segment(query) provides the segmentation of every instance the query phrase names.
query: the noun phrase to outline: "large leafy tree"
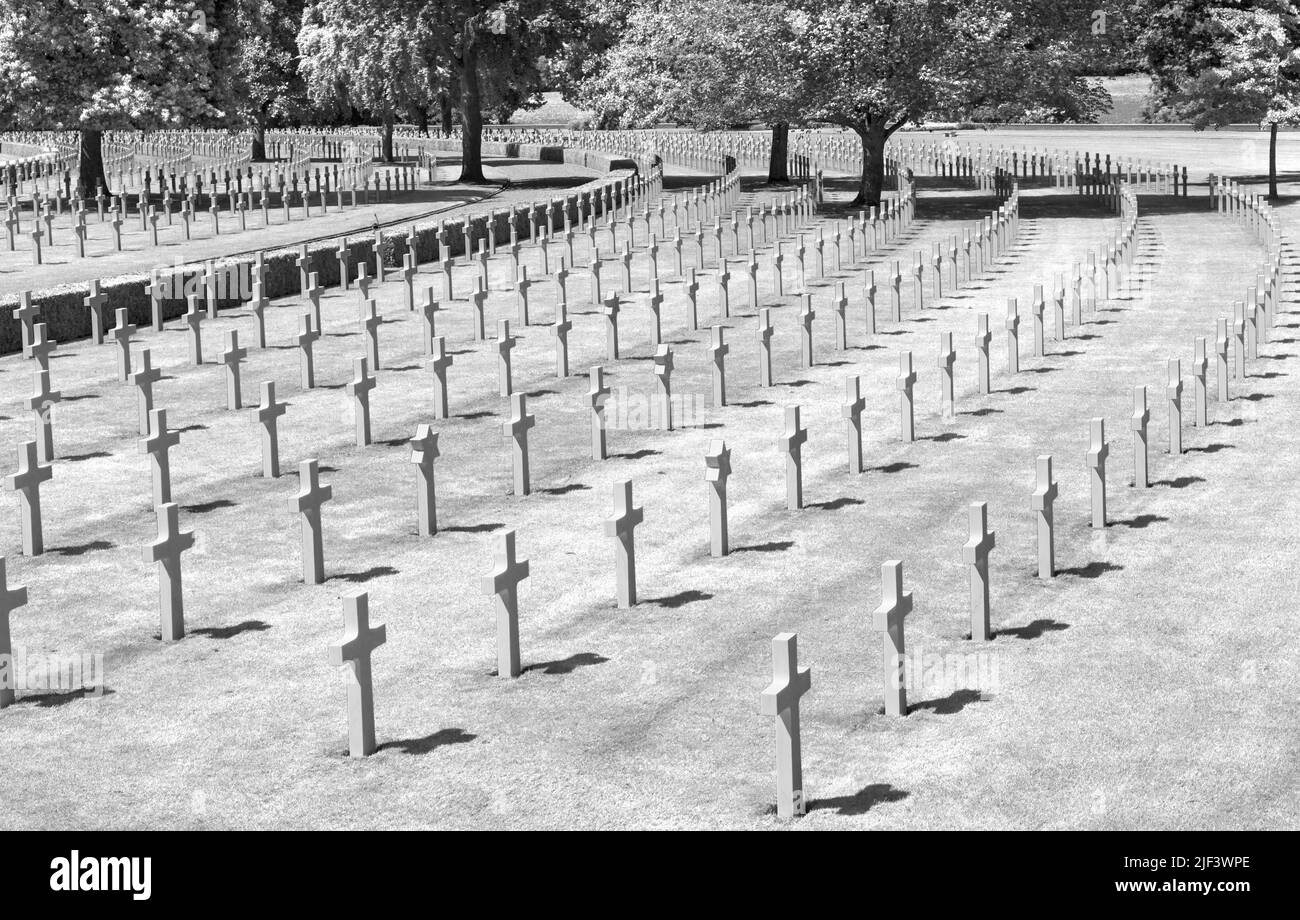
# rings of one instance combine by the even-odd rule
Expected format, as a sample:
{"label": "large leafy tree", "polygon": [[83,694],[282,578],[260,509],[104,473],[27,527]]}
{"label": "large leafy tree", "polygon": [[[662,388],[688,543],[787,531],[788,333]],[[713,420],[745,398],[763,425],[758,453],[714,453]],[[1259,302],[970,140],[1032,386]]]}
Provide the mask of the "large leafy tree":
{"label": "large leafy tree", "polygon": [[430,57],[429,19],[421,16],[419,7],[398,0],[318,0],[305,8],[297,40],[300,57],[300,71],[311,101],[325,109],[339,110],[349,105],[376,119],[382,127],[381,157],[387,162],[393,159],[393,130],[398,117],[417,109],[427,110],[438,88],[430,84],[430,74],[437,71]]}
{"label": "large leafy tree", "polygon": [[863,160],[861,183],[855,204],[878,204],[883,183],[885,143],[903,125],[930,117],[961,118],[977,115],[1005,119],[1029,111],[1046,118],[1090,120],[1107,104],[1108,95],[1079,76],[1081,64],[1069,38],[1055,38],[1036,5],[992,0],[812,0],[793,1],[799,58],[804,62],[802,87],[811,116],[853,130],[861,140]]}
{"label": "large leafy tree", "polygon": [[668,120],[710,130],[761,121],[773,128],[769,180],[785,181],[788,126],[800,116],[798,69],[790,11],[781,0],[685,0],[670,4],[644,2],[630,12],[621,30],[622,40],[605,54],[601,67],[587,78],[581,98],[604,123],[636,128]]}
{"label": "large leafy tree", "polygon": [[17,129],[75,131],[79,141],[79,188],[92,195],[98,184],[109,187],[103,164],[102,139],[105,130],[174,128],[221,122],[227,117],[226,100],[229,85],[223,78],[223,37],[218,24],[229,21],[229,5],[221,2],[170,2],[166,0],[0,0],[0,120]]}
{"label": "large leafy tree", "polygon": [[291,123],[303,117],[309,109],[306,85],[300,73],[297,41],[305,0],[239,0],[236,16],[237,39],[233,71],[235,109],[238,120],[252,132],[252,159],[265,160],[265,133],[269,125]]}
{"label": "large leafy tree", "polygon": [[462,182],[482,182],[482,133],[484,112],[506,112],[540,101],[540,91],[544,88],[552,57],[561,53],[567,40],[582,27],[582,5],[568,0],[431,0],[422,4],[417,15],[447,71],[462,119]]}
{"label": "large leafy tree", "polygon": [[1170,8],[1153,4],[1140,40],[1155,76],[1151,110],[1155,120],[1190,121],[1196,129],[1253,121],[1270,129],[1269,166],[1269,198],[1277,199],[1276,139],[1279,125],[1300,125],[1300,14],[1293,3],[1282,0],[1259,0],[1235,6],[1195,3]]}

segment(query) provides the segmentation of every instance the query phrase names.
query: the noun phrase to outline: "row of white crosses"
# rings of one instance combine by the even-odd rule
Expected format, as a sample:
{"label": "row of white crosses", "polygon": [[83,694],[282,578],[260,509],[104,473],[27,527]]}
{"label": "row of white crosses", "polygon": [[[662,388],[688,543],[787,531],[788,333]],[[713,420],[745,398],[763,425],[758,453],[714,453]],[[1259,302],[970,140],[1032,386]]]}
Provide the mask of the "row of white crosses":
{"label": "row of white crosses", "polygon": [[[776,785],[778,817],[789,818],[804,814],[805,806],[801,766],[798,711],[800,697],[811,688],[810,670],[797,668],[797,636],[783,632],[773,639],[773,674],[771,684],[760,694],[760,714],[776,718]],[[902,591],[902,562],[890,561],[882,566],[882,602],[873,615],[873,628],[882,633],[883,690],[887,715],[905,715],[907,711],[903,666],[904,658],[903,621],[912,609],[912,594]],[[970,568],[971,639],[981,641],[991,640],[988,557],[995,544],[995,534],[988,529],[987,505],[982,502],[970,505],[970,537],[962,549],[962,562]],[[1048,580],[1057,574],[1055,550],[1055,504],[1060,492],[1053,476],[1051,455],[1038,456],[1030,507],[1036,519],[1038,576]],[[1090,421],[1089,445],[1085,458],[1089,472],[1091,527],[1100,529],[1107,527],[1106,463],[1109,453],[1103,417]],[[787,500],[790,507],[802,506],[802,486],[799,478],[800,450],[807,437],[800,425],[798,407],[787,409],[787,430],[779,445],[787,456]],[[1149,486],[1146,387],[1134,389],[1134,486],[1140,489]],[[1182,453],[1182,380],[1180,360],[1171,358],[1166,396],[1169,416],[1169,450],[1172,457]],[[1275,307],[1280,303],[1280,250],[1268,250],[1259,283],[1247,296],[1252,302],[1257,294]],[[1204,428],[1209,424],[1206,402],[1205,338],[1196,338],[1194,426]],[[850,379],[845,410],[846,419],[861,410],[856,380]],[[1136,220],[1136,201],[1126,191],[1126,234]],[[1220,399],[1227,401],[1227,357],[1220,358]],[[1244,376],[1245,333],[1238,336],[1238,376]],[[849,430],[851,467],[855,453],[852,443],[861,437],[850,421]],[[1219,320],[1221,339],[1225,321]]]}

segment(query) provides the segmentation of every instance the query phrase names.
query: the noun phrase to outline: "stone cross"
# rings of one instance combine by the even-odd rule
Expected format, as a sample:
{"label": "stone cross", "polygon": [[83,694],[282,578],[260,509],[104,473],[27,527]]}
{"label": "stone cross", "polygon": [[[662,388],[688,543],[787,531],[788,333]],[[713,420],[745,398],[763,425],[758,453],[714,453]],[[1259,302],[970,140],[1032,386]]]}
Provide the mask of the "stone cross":
{"label": "stone cross", "polygon": [[140,435],[145,436],[149,435],[150,413],[153,408],[153,384],[159,381],[162,375],[161,370],[152,366],[151,361],[151,350],[146,348],[141,350],[141,369],[130,374],[130,383],[137,388],[138,400],[138,426]]}
{"label": "stone cross", "polygon": [[1182,454],[1182,397],[1183,385],[1181,373],[1181,359],[1170,359],[1168,366],[1168,383],[1166,389],[1168,408],[1169,430],[1169,448],[1171,456],[1176,456]]}
{"label": "stone cross", "polygon": [[1007,351],[1008,373],[1013,375],[1019,372],[1019,349],[1018,334],[1020,322],[1016,298],[1009,298],[1007,302],[1007,318],[1005,322],[1007,333]]}
{"label": "stone cross", "polygon": [[203,365],[203,360],[201,329],[201,324],[204,318],[204,314],[199,307],[199,298],[191,295],[188,299],[188,309],[184,316],[184,321],[188,327],[189,347],[191,363],[196,366]]}
{"label": "stone cross", "polygon": [[311,389],[315,387],[314,376],[314,367],[313,344],[321,335],[314,327],[311,313],[305,313],[299,317],[299,331],[294,341],[299,351],[301,386],[305,389]]}
{"label": "stone cross", "polygon": [[1205,337],[1196,337],[1194,344],[1194,352],[1193,369],[1195,406],[1194,425],[1199,428],[1208,427],[1207,386],[1207,342]]}
{"label": "stone cross", "polygon": [[841,281],[836,283],[835,297],[833,303],[836,321],[835,330],[836,350],[843,351],[847,349],[847,319],[846,315],[848,300],[845,288],[845,283]]}
{"label": "stone cross", "polygon": [[128,382],[131,369],[131,360],[130,343],[138,327],[128,322],[128,308],[117,308],[116,313],[116,323],[111,335],[117,344],[117,373],[119,381],[124,383]]}
{"label": "stone cross", "polygon": [[992,637],[990,626],[990,601],[988,563],[989,552],[995,547],[995,534],[988,530],[987,513],[987,502],[977,502],[969,505],[969,538],[963,548],[963,563],[970,567],[970,592],[971,638],[976,641],[989,641]]}
{"label": "stone cross", "polygon": [[434,374],[434,413],[436,419],[446,419],[449,414],[449,404],[447,384],[447,370],[453,363],[453,356],[446,354],[445,337],[440,336],[433,338],[432,347],[432,356],[428,363]]}
{"label": "stone cross", "polygon": [[606,319],[607,343],[606,356],[608,360],[615,361],[619,359],[618,315],[620,307],[617,295],[611,295],[605,299],[602,312]]}
{"label": "stone cross", "polygon": [[303,567],[303,579],[305,584],[321,584],[324,580],[321,509],[323,503],[332,499],[332,485],[320,485],[318,459],[309,459],[300,462],[299,469],[300,490],[293,500],[295,509],[301,516],[301,536]]}
{"label": "stone cross", "polygon": [[785,457],[786,479],[786,505],[788,510],[797,510],[803,508],[802,469],[802,445],[807,441],[807,430],[800,425],[800,406],[787,406],[785,412],[785,427],[783,436],[778,441],[778,449]]}
{"label": "stone cross", "polygon": [[[26,605],[28,601],[27,587],[22,586],[8,587],[5,558],[0,555],[0,661],[12,662],[12,646],[10,624],[10,616],[13,610]],[[8,680],[0,680],[0,709],[6,708],[15,702],[15,691]],[[7,664],[6,671],[10,670]]]}
{"label": "stone cross", "polygon": [[615,562],[618,608],[629,608],[637,603],[636,584],[634,530],[644,519],[643,508],[633,507],[633,486],[630,479],[613,484],[615,511],[614,516],[605,520],[605,535],[615,539]]}
{"label": "stone cross", "polygon": [[810,368],[814,365],[813,350],[813,332],[812,325],[816,314],[812,308],[811,293],[802,293],[801,298],[802,305],[800,313],[801,327],[801,367]]}
{"label": "stone cross", "polygon": [[521,266],[518,271],[515,287],[518,301],[518,321],[520,325],[526,327],[529,323],[529,315],[528,292],[533,283],[528,277],[528,270],[526,266]]}
{"label": "stone cross", "polygon": [[345,634],[341,640],[329,647],[329,663],[335,667],[348,666],[346,679],[349,747],[351,757],[367,757],[376,750],[371,659],[372,652],[386,642],[386,628],[383,624],[373,627],[369,626],[368,593],[361,591],[344,597]]}
{"label": "stone cross", "polygon": [[556,317],[551,329],[551,333],[555,339],[555,362],[557,379],[565,379],[568,375],[568,334],[574,324],[567,318],[567,305],[562,302],[557,304]]}
{"label": "stone cross", "polygon": [[1149,485],[1148,468],[1147,427],[1150,415],[1147,406],[1146,386],[1135,386],[1134,391],[1134,409],[1131,421],[1131,427],[1134,432],[1134,447],[1135,487],[1145,488]]}
{"label": "stone cross", "polygon": [[989,349],[991,338],[991,333],[989,329],[989,319],[987,313],[980,313],[977,318],[977,334],[975,340],[978,358],[978,386],[980,395],[988,395],[991,391]]}
{"label": "stone cross", "polygon": [[940,333],[940,350],[937,363],[940,370],[941,387],[940,402],[940,411],[942,415],[946,407],[949,415],[955,414],[954,377],[954,366],[956,355],[953,345],[953,337],[951,332]]}
{"label": "stone cross", "polygon": [[371,368],[376,371],[380,369],[379,342],[379,328],[384,322],[378,311],[377,303],[374,299],[365,300],[361,325],[366,341],[367,357]]}
{"label": "stone cross", "polygon": [[178,519],[179,509],[177,504],[168,502],[157,507],[158,529],[157,539],[144,547],[143,556],[145,563],[159,563],[160,613],[160,639],[165,642],[175,642],[184,637],[183,591],[180,565],[182,553],[194,546],[194,532],[180,532]]}
{"label": "stone cross", "polygon": [[511,398],[511,418],[502,424],[502,435],[512,440],[513,491],[516,496],[525,496],[530,494],[529,455],[528,448],[528,431],[536,425],[535,417],[527,414],[525,393],[514,393]]}
{"label": "stone cross", "polygon": [[669,431],[673,430],[673,415],[671,399],[671,376],[674,366],[674,360],[671,348],[667,345],[660,345],[656,350],[653,357],[654,366],[653,370],[656,382],[657,398],[660,427],[664,430]]}
{"label": "stone cross", "polygon": [[376,378],[369,375],[366,358],[356,358],[353,363],[354,367],[354,378],[345,386],[346,394],[353,399],[356,443],[359,448],[370,444],[372,440],[371,435],[370,404],[369,393],[376,387]]}
{"label": "stone cross", "polygon": [[261,384],[261,402],[256,412],[256,421],[261,427],[262,476],[266,478],[278,478],[280,474],[278,442],[278,419],[286,413],[286,404],[276,402],[274,381],[266,381]]}
{"label": "stone cross", "polygon": [[35,375],[36,390],[24,401],[24,406],[33,414],[38,440],[38,454],[42,463],[52,463],[54,459],[54,451],[52,425],[53,406],[62,399],[60,392],[52,390],[50,380],[50,372],[46,370],[38,370]]}
{"label": "stone cross", "polygon": [[788,819],[805,814],[806,806],[802,784],[799,714],[799,700],[811,687],[811,672],[809,668],[799,668],[797,664],[797,638],[795,633],[780,633],[772,639],[773,666],[771,683],[760,693],[760,715],[775,717],[776,737],[776,784],[778,817]]}
{"label": "stone cross", "polygon": [[1229,339],[1227,331],[1227,318],[1222,316],[1217,319],[1215,345],[1217,360],[1216,369],[1217,391],[1217,399],[1221,402],[1229,402],[1229,387],[1228,383],[1229,369]]}
{"label": "stone cross", "polygon": [[6,490],[19,493],[23,553],[29,557],[43,554],[43,536],[39,490],[41,483],[50,480],[53,475],[53,466],[40,464],[36,441],[27,441],[18,447],[18,470],[6,477]]}
{"label": "stone cross", "polygon": [[846,377],[845,400],[841,408],[842,414],[846,421],[849,472],[855,474],[861,474],[864,468],[862,447],[861,416],[866,401],[861,394],[861,376]]}
{"label": "stone cross", "polygon": [[225,367],[225,373],[227,388],[227,406],[229,410],[237,410],[242,408],[241,378],[240,366],[247,353],[246,349],[238,345],[238,330],[228,330],[226,334],[226,347],[221,356],[221,362]]}
{"label": "stone cross", "polygon": [[[650,283],[650,289],[648,301],[652,316],[651,341],[656,347],[662,340],[661,310],[663,301],[658,279],[652,279]],[[696,328],[697,324],[694,318],[692,309],[691,326],[692,330]]]}
{"label": "stone cross", "polygon": [[891,273],[889,277],[891,288],[891,321],[896,322],[901,322],[901,286],[902,278],[899,261],[895,260],[891,264]]}
{"label": "stone cross", "polygon": [[249,302],[249,306],[254,318],[254,343],[257,348],[265,349],[266,345],[265,334],[265,309],[270,303],[264,295],[262,286],[260,282],[254,282],[253,289],[253,294]]}
{"label": "stone cross", "polygon": [[759,312],[758,338],[759,348],[759,387],[772,387],[772,381],[771,340],[774,332],[770,317],[770,308],[764,307]]}
{"label": "stone cross", "polygon": [[150,458],[153,503],[156,508],[171,501],[171,493],[169,449],[179,444],[179,432],[167,429],[165,409],[152,409],[149,415],[150,423],[148,436],[140,440],[141,451],[148,454]]}
{"label": "stone cross", "polygon": [[709,484],[710,554],[716,557],[726,556],[729,552],[728,523],[726,486],[731,470],[730,458],[731,453],[723,440],[711,440],[709,451],[705,456],[706,468],[706,480]]}
{"label": "stone cross", "polygon": [[437,533],[436,498],[434,462],[440,455],[438,444],[438,433],[433,431],[428,424],[420,424],[415,435],[410,441],[411,452],[410,461],[416,468],[418,532],[422,536],[431,536]]}
{"label": "stone cross", "polygon": [[869,270],[866,274],[864,305],[865,309],[865,330],[868,337],[876,335],[876,311],[875,300],[877,289],[874,280],[874,270]]}
{"label": "stone cross", "polygon": [[108,301],[108,295],[100,291],[98,279],[91,279],[89,283],[89,291],[83,302],[90,312],[92,342],[96,345],[102,344],[104,339],[104,323],[103,310]]}
{"label": "stone cross", "polygon": [[917,375],[913,368],[912,352],[908,351],[900,354],[900,368],[897,384],[900,394],[900,414],[901,436],[904,441],[909,442],[915,441],[913,386],[917,379]]}
{"label": "stone cross", "polygon": [[511,356],[512,350],[516,347],[517,339],[510,333],[509,320],[501,319],[498,323],[498,333],[497,340],[499,392],[501,397],[509,397],[513,391]]}
{"label": "stone cross", "polygon": [[1031,308],[1033,323],[1033,344],[1035,357],[1043,357],[1045,353],[1044,326],[1044,312],[1045,306],[1043,298],[1043,288],[1041,284],[1035,284]]}
{"label": "stone cross", "polygon": [[50,353],[57,349],[57,343],[49,339],[47,323],[36,323],[33,328],[33,338],[30,347],[30,357],[35,361],[41,370],[49,371]]}
{"label": "stone cross", "polygon": [[1037,458],[1036,487],[1032,497],[1031,506],[1037,515],[1038,547],[1038,577],[1049,579],[1054,577],[1054,538],[1053,505],[1058,493],[1057,485],[1052,481],[1052,459],[1050,455],[1041,455]]}
{"label": "stone cross", "polygon": [[724,327],[720,325],[713,325],[711,332],[711,344],[708,349],[713,365],[712,371],[713,399],[715,407],[722,407],[727,405],[725,378],[725,358],[729,351],[729,346],[724,343]]}
{"label": "stone cross", "polygon": [[885,715],[905,716],[907,712],[905,670],[904,619],[913,609],[913,593],[903,591],[903,570],[901,561],[887,561],[881,567],[882,601],[873,613],[873,629],[882,634],[882,668]]}
{"label": "stone cross", "polygon": [[1233,328],[1235,340],[1234,370],[1236,378],[1240,380],[1246,376],[1245,364],[1246,354],[1246,323],[1243,302],[1235,302],[1234,307],[1234,319]]}
{"label": "stone cross", "polygon": [[30,291],[24,291],[19,294],[19,306],[12,311],[13,318],[20,321],[21,327],[21,336],[23,357],[28,359],[32,358],[31,347],[34,337],[34,325],[41,308],[33,305]]}
{"label": "stone cross", "polygon": [[518,590],[520,582],[529,576],[529,563],[527,559],[516,559],[515,530],[508,530],[497,539],[493,570],[481,579],[483,593],[494,596],[494,604],[497,626],[497,674],[501,677],[515,678],[521,674],[518,622]]}
{"label": "stone cross", "polygon": [[1091,489],[1091,527],[1098,529],[1105,529],[1107,520],[1106,503],[1106,462],[1109,452],[1109,447],[1105,438],[1105,418],[1093,418],[1091,422],[1090,435],[1090,447],[1085,460],[1090,471]]}
{"label": "stone cross", "polygon": [[607,455],[605,420],[605,402],[611,392],[605,384],[602,366],[592,366],[590,372],[590,385],[588,393],[588,400],[591,413],[591,431],[592,457],[596,460],[605,460]]}

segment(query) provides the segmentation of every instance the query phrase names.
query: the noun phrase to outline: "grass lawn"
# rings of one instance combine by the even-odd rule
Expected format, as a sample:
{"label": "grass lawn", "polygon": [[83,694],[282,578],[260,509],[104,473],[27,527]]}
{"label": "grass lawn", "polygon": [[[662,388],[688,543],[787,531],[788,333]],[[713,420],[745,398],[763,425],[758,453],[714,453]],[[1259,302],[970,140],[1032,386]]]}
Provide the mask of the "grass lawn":
{"label": "grass lawn", "polygon": [[[1021,374],[1006,375],[1004,307],[1105,244],[1118,219],[1074,195],[1026,192],[1020,240],[993,270],[919,311],[905,282],[902,324],[887,321],[886,267],[968,227],[995,200],[927,182],[913,228],[887,250],[839,274],[849,290],[849,350],[834,351],[830,279],[814,283],[816,367],[798,368],[798,297],[773,298],[768,255],[761,257],[760,293],[775,322],[773,389],[758,388],[754,313],[735,306],[726,325],[728,407],[711,407],[700,428],[609,431],[610,460],[589,459],[586,368],[605,363],[609,385],[647,396],[653,389],[645,258],[638,257],[620,321],[623,360],[604,361],[604,327],[580,271],[569,279],[570,378],[554,379],[554,283],[533,287],[533,326],[517,328],[504,258],[492,260],[488,320],[512,319],[515,389],[528,393],[533,496],[514,498],[493,345],[471,339],[468,267],[437,323],[456,359],[450,374],[453,419],[435,423],[416,322],[394,282],[378,288],[382,366],[372,398],[375,445],[356,449],[345,383],[362,348],[356,291],[329,293],[313,391],[301,390],[292,338],[303,303],[285,298],[267,312],[268,350],[252,351],[242,373],[247,402],[266,379],[292,404],[281,422],[282,479],[260,478],[258,434],[248,412],[225,412],[221,366],[188,367],[182,326],[141,338],[167,376],[154,390],[182,441],[172,453],[173,494],[198,544],[183,560],[188,637],[172,646],[158,642],[157,575],[140,554],[156,532],[132,389],[115,383],[111,348],[70,342],[53,362],[57,463],[43,492],[46,556],[22,557],[16,498],[0,526],[10,585],[27,584],[31,601],[11,616],[15,646],[104,654],[107,692],[99,697],[29,691],[4,713],[5,828],[56,827],[702,827],[775,828],[772,721],[757,714],[775,632],[794,630],[813,683],[802,709],[807,828],[1296,827],[1298,645],[1291,602],[1300,586],[1290,547],[1300,506],[1284,465],[1297,449],[1296,319],[1289,313],[1206,430],[1185,429],[1186,455],[1168,457],[1163,392],[1167,359],[1184,359],[1253,278],[1262,254],[1246,231],[1190,201],[1143,197],[1136,280],[1036,360],[1023,334]],[[916,604],[905,630],[912,655],[985,655],[986,681],[978,689],[922,667],[906,719],[881,715],[880,637],[869,629],[885,560],[900,559]],[[368,589],[372,623],[386,623],[389,641],[373,656],[378,754],[363,760],[346,757],[345,693],[325,650],[343,634],[341,595]],[[521,591],[522,678],[496,678],[492,605],[480,588],[498,534],[510,527],[532,570]],[[717,320],[713,264],[699,270],[701,330],[688,329],[681,282],[664,282],[663,335],[676,354],[675,394],[709,393],[708,325]],[[990,503],[994,640],[978,650],[967,639],[967,575],[960,562],[970,501]],[[637,531],[639,606],[615,608],[612,542],[602,533],[615,483],[631,478],[646,521]],[[315,456],[335,497],[323,510],[327,583],[302,585],[294,468]],[[424,421],[440,432],[437,537],[417,537],[408,439]],[[704,453],[720,437],[732,448],[731,557],[709,558]],[[1034,577],[1033,466],[1038,454],[1055,457],[1058,578]],[[1107,418],[1111,528],[1088,528],[1087,423]],[[785,405],[803,406],[805,510],[784,510],[784,465],[776,449]],[[30,439],[29,367],[14,355],[1,359],[3,444]],[[1144,383],[1150,392],[1152,489],[1131,488],[1130,394]],[[866,474],[847,473],[841,405],[847,375],[863,376]],[[904,349],[916,357],[918,442],[900,442],[895,376]],[[955,333],[958,415],[939,416],[938,344],[942,331]],[[978,312],[991,315],[994,394],[976,395],[974,333]],[[210,363],[227,328],[249,337],[250,316],[235,310],[203,329]],[[864,270],[876,271],[879,334],[863,333]],[[743,272],[733,268],[733,304],[745,304]],[[1295,296],[1295,264],[1287,253],[1287,300]]]}

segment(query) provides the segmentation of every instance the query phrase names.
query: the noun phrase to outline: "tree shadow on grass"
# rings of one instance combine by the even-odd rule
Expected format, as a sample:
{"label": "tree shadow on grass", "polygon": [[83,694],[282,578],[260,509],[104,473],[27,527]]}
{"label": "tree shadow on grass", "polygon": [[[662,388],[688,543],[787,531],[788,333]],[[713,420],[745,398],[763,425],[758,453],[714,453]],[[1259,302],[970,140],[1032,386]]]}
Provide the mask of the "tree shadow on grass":
{"label": "tree shadow on grass", "polygon": [[592,652],[576,653],[564,659],[532,664],[523,668],[524,672],[538,671],[548,675],[559,675],[571,673],[579,667],[599,665],[608,662],[608,658]]}
{"label": "tree shadow on grass", "polygon": [[1185,453],[1208,453],[1212,454],[1224,450],[1233,449],[1235,445],[1219,442],[1215,442],[1207,445],[1190,447],[1183,448]]}
{"label": "tree shadow on grass", "polygon": [[1032,392],[1037,389],[1033,387],[1023,386],[1017,386],[995,391],[998,392],[1005,393],[1009,395],[1020,395],[1028,392]]}
{"label": "tree shadow on grass", "polygon": [[614,458],[620,459],[637,460],[642,459],[646,457],[659,455],[661,451],[654,449],[644,448],[635,451],[611,455]]}
{"label": "tree shadow on grass", "polygon": [[94,451],[86,453],[67,456],[60,458],[67,462],[81,462],[93,459],[105,458],[111,456],[110,452],[102,451]]}
{"label": "tree shadow on grass", "polygon": [[272,628],[269,624],[259,620],[246,620],[239,623],[221,627],[205,627],[191,630],[191,634],[204,636],[212,639],[223,640],[232,638],[245,632],[262,632]]}
{"label": "tree shadow on grass", "polygon": [[1005,636],[1018,639],[1029,640],[1040,638],[1047,632],[1056,632],[1070,628],[1069,624],[1052,619],[1040,618],[1026,625],[1017,627],[1006,627],[996,630],[996,637]]}
{"label": "tree shadow on grass", "polygon": [[377,750],[393,749],[409,755],[423,755],[443,746],[467,743],[476,739],[477,735],[471,734],[460,728],[447,728],[435,732],[422,738],[396,740],[383,743],[378,746]]}
{"label": "tree shadow on grass", "polygon": [[924,440],[933,441],[939,443],[945,443],[956,440],[965,438],[966,436],[958,433],[949,431],[935,435],[922,437],[918,440]]}
{"label": "tree shadow on grass", "polygon": [[811,800],[807,806],[807,811],[834,809],[840,816],[856,816],[864,814],[877,805],[900,801],[908,797],[910,793],[886,783],[869,784],[851,795],[839,796]]}
{"label": "tree shadow on grass", "polygon": [[714,597],[714,594],[694,589],[689,589],[676,594],[657,598],[647,599],[645,603],[672,609],[676,609],[691,603],[708,600]]}

